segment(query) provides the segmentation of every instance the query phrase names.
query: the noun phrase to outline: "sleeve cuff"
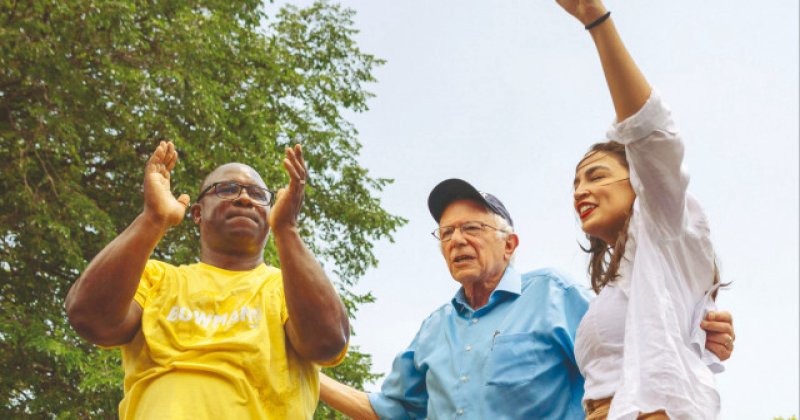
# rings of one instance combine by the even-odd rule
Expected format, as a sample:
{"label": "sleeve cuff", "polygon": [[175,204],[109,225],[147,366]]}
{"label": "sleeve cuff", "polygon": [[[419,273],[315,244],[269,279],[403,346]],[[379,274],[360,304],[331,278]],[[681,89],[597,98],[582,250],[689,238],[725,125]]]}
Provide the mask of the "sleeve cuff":
{"label": "sleeve cuff", "polygon": [[368,398],[371,405],[377,416],[381,419],[406,419],[410,418],[400,403],[391,399],[380,393],[368,393]]}

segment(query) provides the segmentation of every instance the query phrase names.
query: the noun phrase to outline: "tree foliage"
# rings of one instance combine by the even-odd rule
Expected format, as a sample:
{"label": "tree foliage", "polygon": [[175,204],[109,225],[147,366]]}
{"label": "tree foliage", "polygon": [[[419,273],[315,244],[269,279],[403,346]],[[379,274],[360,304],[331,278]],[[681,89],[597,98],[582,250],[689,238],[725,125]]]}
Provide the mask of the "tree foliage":
{"label": "tree foliage", "polygon": [[[242,161],[257,169],[269,186],[276,188],[287,182],[279,163],[286,145],[302,143],[310,174],[300,233],[336,280],[352,318],[359,304],[372,301],[371,294],[358,295],[349,290],[367,269],[377,264],[371,244],[392,234],[405,221],[383,210],[376,196],[391,180],[371,177],[357,162],[360,146],[355,128],[343,117],[344,112],[365,112],[370,94],[364,86],[373,81],[372,70],[382,61],[360,50],[353,39],[352,11],[322,1],[306,8],[263,6],[256,0],[145,1],[139,0],[100,1],[0,0],[0,364],[5,368],[0,378],[0,419],[20,416],[86,418],[114,416],[121,396],[121,370],[117,352],[100,350],[78,339],[66,322],[63,303],[67,290],[92,257],[135,218],[142,208],[141,186],[144,163],[159,139],[173,139],[182,157],[173,174],[173,191],[196,196],[202,177],[223,162]],[[198,230],[188,221],[172,229],[156,250],[154,257],[180,264],[198,259]],[[370,357],[355,350],[334,375],[358,387],[371,378]],[[271,242],[264,256],[277,265],[277,255]]]}

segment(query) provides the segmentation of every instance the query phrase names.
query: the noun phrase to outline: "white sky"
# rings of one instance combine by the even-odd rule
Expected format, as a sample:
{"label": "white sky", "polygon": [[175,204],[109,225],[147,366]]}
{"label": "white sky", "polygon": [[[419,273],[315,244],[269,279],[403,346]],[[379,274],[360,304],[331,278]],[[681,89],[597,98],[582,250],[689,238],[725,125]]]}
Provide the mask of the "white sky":
{"label": "white sky", "polygon": [[[460,177],[501,198],[512,214],[521,240],[515,264],[522,272],[547,265],[561,268],[586,284],[585,257],[576,244],[582,237],[571,204],[571,183],[575,164],[591,142],[602,140],[614,113],[592,42],[586,32],[553,1],[364,1],[344,1],[356,11],[359,47],[389,61],[376,72],[379,82],[369,87],[378,96],[370,101],[371,111],[352,117],[364,146],[360,160],[376,176],[396,179],[381,196],[386,209],[411,221],[396,234],[396,244],[382,243],[375,249],[381,265],[364,276],[358,289],[372,291],[379,301],[360,310],[353,341],[374,357],[374,371],[389,372],[394,355],[411,341],[423,318],[452,297],[458,286],[449,275],[430,231],[436,226],[426,207],[427,195],[433,186],[445,178]],[[635,60],[671,106],[686,141],[686,158],[692,177],[690,191],[701,200],[709,216],[723,280],[735,283],[717,299],[720,306],[733,312],[737,334],[736,351],[725,372],[717,377],[722,397],[722,419],[766,419],[798,413],[798,47],[798,1],[608,1],[612,15]]]}

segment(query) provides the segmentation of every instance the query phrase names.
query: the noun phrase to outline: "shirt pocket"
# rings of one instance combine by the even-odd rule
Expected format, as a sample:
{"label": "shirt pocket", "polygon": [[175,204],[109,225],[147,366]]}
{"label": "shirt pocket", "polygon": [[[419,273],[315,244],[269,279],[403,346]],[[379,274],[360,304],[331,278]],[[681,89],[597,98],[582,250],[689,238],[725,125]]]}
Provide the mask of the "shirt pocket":
{"label": "shirt pocket", "polygon": [[531,333],[515,333],[517,334],[499,335],[495,337],[490,353],[488,366],[487,385],[501,386],[506,385],[514,385],[529,382],[537,376],[537,370],[543,366],[546,349],[541,337],[537,337]]}

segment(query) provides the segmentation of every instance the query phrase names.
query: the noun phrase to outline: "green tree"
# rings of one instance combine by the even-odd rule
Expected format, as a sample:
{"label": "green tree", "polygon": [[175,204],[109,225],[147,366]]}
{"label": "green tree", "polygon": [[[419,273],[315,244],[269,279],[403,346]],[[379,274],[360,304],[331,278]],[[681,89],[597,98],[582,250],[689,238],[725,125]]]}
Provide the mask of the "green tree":
{"label": "green tree", "polygon": [[[373,242],[390,236],[405,221],[383,210],[376,196],[391,180],[371,177],[357,162],[360,146],[355,128],[342,116],[345,112],[365,112],[370,94],[365,88],[380,60],[360,50],[353,39],[352,11],[322,1],[306,8],[263,6],[256,0],[145,1],[137,0],[102,1],[0,0],[0,345],[0,401],[0,419],[22,416],[83,418],[114,417],[121,394],[122,374],[117,351],[100,350],[80,340],[67,324],[62,303],[68,289],[92,257],[135,218],[142,206],[141,185],[145,160],[160,139],[174,140],[182,158],[173,175],[173,189],[196,197],[202,177],[220,163],[243,160],[259,170],[268,185],[281,186],[287,181],[279,165],[285,145],[302,143],[310,173],[301,234],[335,279],[352,318],[359,305],[374,300],[370,294],[354,294],[350,287],[377,262],[372,252]],[[198,231],[187,221],[172,230],[155,251],[155,258],[176,262],[195,261],[198,255]],[[370,357],[353,348],[347,362],[330,373],[355,387],[373,379]],[[268,261],[278,264],[272,243],[265,254]]]}

